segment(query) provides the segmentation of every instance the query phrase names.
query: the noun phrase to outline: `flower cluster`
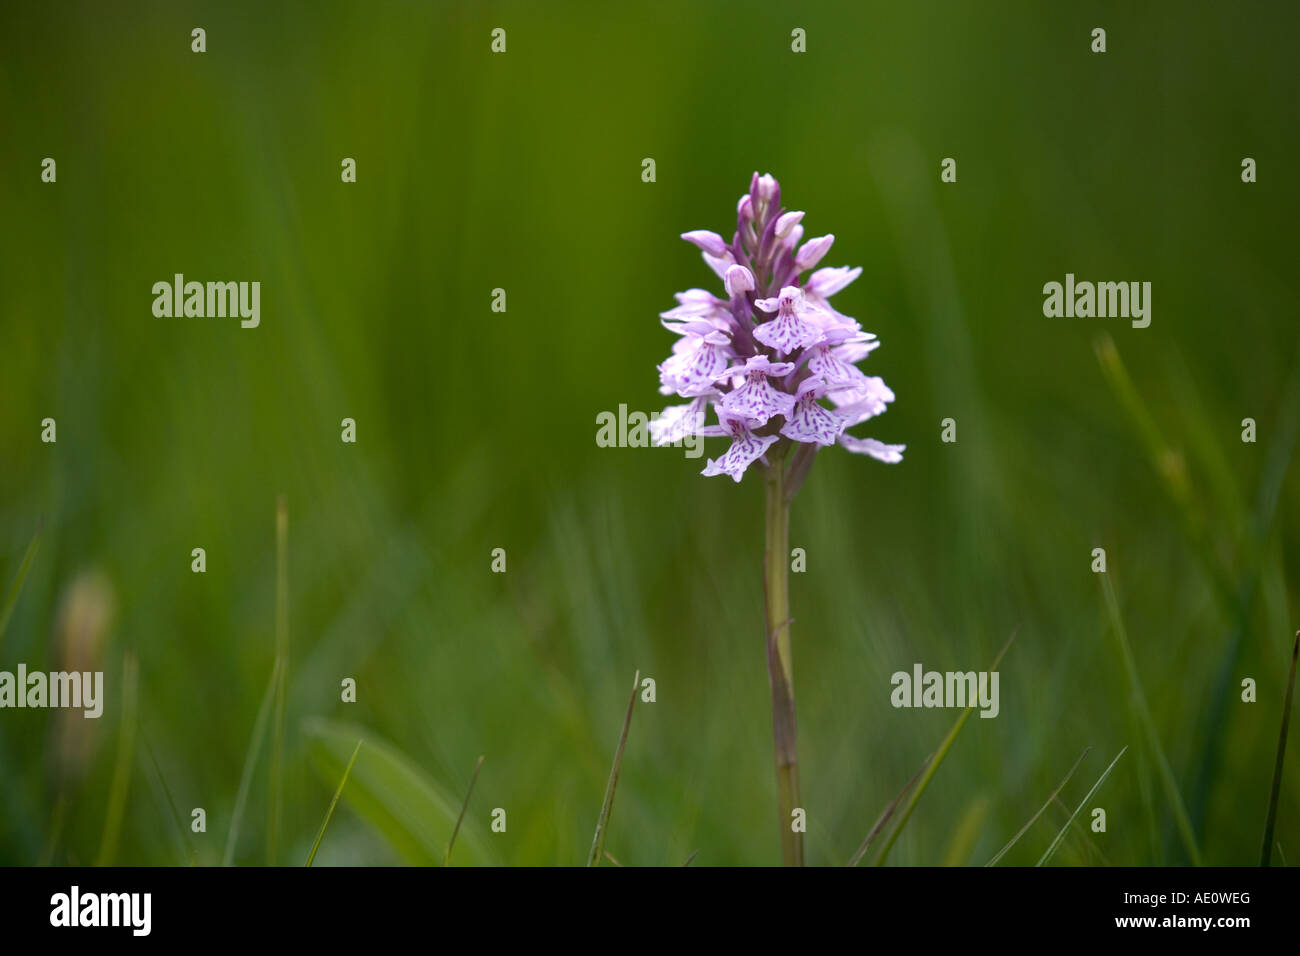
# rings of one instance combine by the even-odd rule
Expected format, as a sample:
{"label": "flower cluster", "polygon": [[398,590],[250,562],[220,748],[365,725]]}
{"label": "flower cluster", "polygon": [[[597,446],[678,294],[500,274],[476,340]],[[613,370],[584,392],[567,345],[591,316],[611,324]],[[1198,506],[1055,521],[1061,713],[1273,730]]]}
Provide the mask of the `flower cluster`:
{"label": "flower cluster", "polygon": [[[861,268],[815,268],[829,250],[835,237],[829,234],[802,242],[804,213],[780,208],[780,186],[772,176],[753,174],[749,192],[739,200],[736,232],[730,243],[712,231],[698,230],[683,234],[722,281],[726,299],[699,288],[675,294],[678,306],[661,314],[664,326],[679,337],[669,358],[658,366],[662,394],[679,396],[689,401],[666,408],[650,426],[655,444],[675,444],[690,435],[730,437],[731,446],[720,458],[708,460],[703,475],[727,474],[739,483],[747,467],[784,439],[813,451],[835,443],[890,464],[901,460],[904,447],[849,435],[845,431],[884,412],[895,396],[880,378],[866,375],[856,365],[881,343],[855,320],[836,311],[828,300],[860,275]],[[705,425],[708,408],[716,413],[717,425]]]}

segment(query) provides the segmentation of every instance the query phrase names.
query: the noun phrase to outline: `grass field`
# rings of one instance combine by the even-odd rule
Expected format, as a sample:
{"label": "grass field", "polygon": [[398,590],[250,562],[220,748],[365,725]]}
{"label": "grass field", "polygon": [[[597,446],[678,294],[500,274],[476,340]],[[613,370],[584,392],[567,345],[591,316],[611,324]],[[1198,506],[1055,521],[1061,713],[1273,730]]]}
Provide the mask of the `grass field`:
{"label": "grass field", "polygon": [[[478,758],[484,756],[450,862],[579,865],[587,860],[634,673],[655,679],[656,702],[635,705],[604,849],[624,865],[775,864],[779,857],[763,615],[761,482],[705,478],[681,450],[597,447],[600,411],[662,408],[655,369],[672,342],[657,320],[679,290],[719,286],[680,232],[727,231],[753,170],[775,173],[811,235],[837,235],[826,264],[864,267],[835,303],[883,340],[866,364],[898,397],[870,434],[909,447],[891,467],[835,449],[820,454],[791,514],[791,543],[807,553],[790,593],[808,863],[843,865],[954,725],[956,711],[891,706],[893,672],[984,670],[1007,640],[998,717],[966,721],[888,852],[887,864],[986,864],[1044,807],[998,865],[1048,863],[1081,865],[1250,864],[1259,861],[1300,596],[1300,337],[1297,333],[1297,16],[1282,3],[1239,11],[1203,2],[1130,5],[761,3],[741,16],[724,3],[266,3],[6,5],[0,26],[0,602],[0,670],[103,670],[103,717],[49,709],[0,709],[0,864],[302,864],[359,739],[364,739],[313,865],[440,863]],[[1065,278],[1152,282],[1151,321],[1044,317],[1042,288]],[[260,281],[261,321],[153,315],[151,286],[178,273],[199,281]],[[1281,780],[1272,861],[1300,860],[1300,765],[1293,733]],[[1095,26],[1107,28],[1107,53],[1089,51]],[[957,159],[957,182],[940,182],[942,158]],[[1242,183],[1242,158],[1257,160],[1258,182]],[[192,28],[206,29],[206,53],[191,52]]]}

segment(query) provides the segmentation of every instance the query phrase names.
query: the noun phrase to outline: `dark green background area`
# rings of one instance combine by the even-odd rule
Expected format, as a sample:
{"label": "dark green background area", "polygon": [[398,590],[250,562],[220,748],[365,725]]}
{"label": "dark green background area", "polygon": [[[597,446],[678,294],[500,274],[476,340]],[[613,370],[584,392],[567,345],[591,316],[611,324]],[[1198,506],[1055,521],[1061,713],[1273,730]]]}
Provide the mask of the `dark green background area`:
{"label": "dark green background area", "polygon": [[[1257,861],[1300,589],[1300,488],[1292,462],[1298,423],[1296,13],[1292,4],[816,3],[422,3],[4,4],[0,47],[0,599],[43,515],[40,548],[0,647],[0,669],[57,667],[57,611],[78,574],[96,568],[111,582],[119,612],[101,651],[110,697],[59,829],[49,752],[55,712],[0,710],[0,863],[93,863],[101,846],[118,743],[124,652],[139,655],[139,730],[116,862],[183,861],[146,741],[182,814],[205,807],[209,832],[191,835],[200,864],[219,863],[274,649],[276,496],[289,502],[290,644],[281,863],[305,859],[338,776],[313,755],[308,719],[345,719],[397,748],[455,798],[486,754],[466,823],[491,863],[581,863],[589,846],[633,671],[656,678],[658,701],[635,712],[607,849],[624,864],[776,862],[776,800],[763,639],[761,488],[703,476],[679,450],[597,448],[599,411],[662,408],[655,368],[672,342],[656,318],[680,289],[719,286],[681,231],[734,228],[734,206],[754,170],[774,173],[811,235],[836,233],[827,265],[862,265],[863,276],[835,299],[884,342],[863,365],[897,392],[891,411],[858,432],[909,446],[895,467],[836,449],[821,454],[792,511],[791,544],[807,549],[808,572],[792,577],[796,684],[809,862],[842,864],[954,721],[955,712],[890,707],[893,671],[982,669],[1017,628],[1001,672],[1001,715],[968,722],[890,857],[894,863],[985,863],[1040,806],[1086,746],[1094,748],[1060,797],[1071,811],[1122,746],[1130,749],[1090,804],[1107,809],[1107,833],[1069,835],[1055,863],[1163,864],[1188,860],[1167,781],[1174,781],[1204,862]],[[178,271],[195,280],[260,280],[261,328],[228,319],[154,318],[150,288]],[[1040,289],[1065,277],[1153,283],[1151,328],[1111,319],[1045,319]],[[344,795],[316,862],[381,863],[407,860]],[[269,744],[258,763],[235,861],[264,862]],[[1286,859],[1300,859],[1300,758],[1292,738],[1276,833]],[[1145,705],[1136,696],[1089,552],[1103,546]],[[1051,806],[1005,860],[1034,863],[1067,817]],[[1109,334],[1138,398],[1112,388],[1096,350]],[[1092,27],[1108,29],[1108,53],[1089,52]],[[489,52],[491,28],[508,30],[508,53]],[[488,832],[491,808],[507,809],[507,833]],[[357,159],[358,183],[340,183],[342,157]],[[342,678],[357,679],[358,703],[339,702]],[[958,183],[938,181],[945,156],[957,158]],[[1242,157],[1257,159],[1259,182],[1241,183]],[[58,420],[58,444],[40,443],[44,417]],[[189,52],[193,27],[207,29],[207,53]],[[939,442],[944,417],[957,419],[958,443]],[[45,156],[58,160],[56,185],[39,181]],[[193,547],[206,548],[207,574],[190,573]],[[343,417],[357,420],[357,444],[339,441]],[[507,549],[508,573],[489,573],[495,547]],[[1258,681],[1258,703],[1239,701],[1244,677]],[[792,28],[807,30],[807,54],[790,52]],[[495,287],[507,289],[508,312],[489,311]],[[1244,417],[1258,422],[1258,443],[1241,443]],[[656,159],[657,182],[641,182],[642,158]]]}

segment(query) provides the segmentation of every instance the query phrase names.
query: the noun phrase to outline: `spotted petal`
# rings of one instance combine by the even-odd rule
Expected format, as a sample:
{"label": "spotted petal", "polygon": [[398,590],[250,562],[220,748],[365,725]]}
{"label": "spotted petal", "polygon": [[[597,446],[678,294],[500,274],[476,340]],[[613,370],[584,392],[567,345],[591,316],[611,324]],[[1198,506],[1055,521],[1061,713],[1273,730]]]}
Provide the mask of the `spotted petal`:
{"label": "spotted petal", "polygon": [[719,407],[729,416],[746,421],[752,427],[761,426],[773,417],[779,415],[789,416],[794,403],[794,397],[773,387],[765,375],[752,372],[742,386],[726,394]]}
{"label": "spotted petal", "polygon": [[728,365],[728,359],[725,347],[728,340],[723,333],[713,332],[705,336],[689,335],[679,341],[672,356],[659,366],[661,380],[663,387],[684,397],[700,396],[714,390],[716,380]]}
{"label": "spotted petal", "polygon": [[701,474],[706,476],[729,475],[736,482],[740,481],[749,465],[763,455],[770,446],[779,439],[776,435],[759,437],[753,435],[743,423],[731,422],[733,440],[731,445],[721,458],[708,460]]}
{"label": "spotted petal", "polygon": [[700,434],[704,424],[707,405],[707,396],[699,396],[689,403],[667,407],[648,424],[652,443],[657,446],[665,446],[677,443],[689,436]]}
{"label": "spotted petal", "polygon": [[762,344],[775,349],[781,354],[788,355],[799,349],[810,346],[820,339],[821,331],[798,313],[782,309],[776,318],[757,326],[753,332],[753,337]]}
{"label": "spotted petal", "polygon": [[823,384],[813,379],[808,379],[800,386],[799,395],[785,425],[780,430],[781,434],[796,441],[821,445],[833,445],[846,426],[845,418],[827,409],[818,402],[818,396]]}
{"label": "spotted petal", "polygon": [[839,443],[850,452],[865,454],[885,463],[899,463],[902,459],[902,453],[905,449],[906,445],[890,445],[871,438],[858,438],[845,434],[839,437]]}

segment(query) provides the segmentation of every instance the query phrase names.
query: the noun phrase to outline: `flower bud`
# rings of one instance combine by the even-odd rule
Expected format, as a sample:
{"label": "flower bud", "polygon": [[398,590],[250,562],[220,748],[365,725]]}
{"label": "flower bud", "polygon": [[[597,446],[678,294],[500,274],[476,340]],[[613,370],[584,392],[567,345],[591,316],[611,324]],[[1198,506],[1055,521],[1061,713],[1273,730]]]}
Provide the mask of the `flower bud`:
{"label": "flower bud", "polygon": [[795,256],[795,264],[799,271],[810,269],[816,265],[825,255],[829,250],[834,240],[834,234],[826,235],[808,240],[797,252]]}
{"label": "flower bud", "polygon": [[801,211],[791,211],[780,216],[777,221],[775,229],[775,236],[779,239],[785,239],[802,219],[805,214]]}
{"label": "flower bud", "polygon": [[683,239],[695,245],[705,252],[715,257],[721,257],[727,250],[727,245],[720,235],[714,232],[706,230],[696,230],[680,235]]}
{"label": "flower bud", "polygon": [[739,264],[728,267],[724,276],[724,285],[729,295],[733,296],[755,289],[755,278],[748,268]]}

